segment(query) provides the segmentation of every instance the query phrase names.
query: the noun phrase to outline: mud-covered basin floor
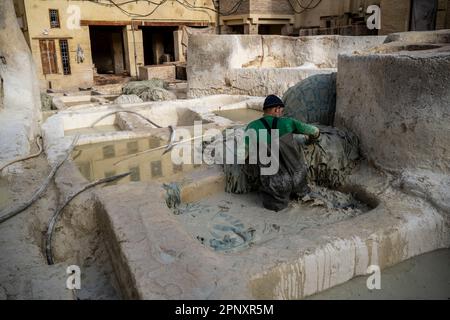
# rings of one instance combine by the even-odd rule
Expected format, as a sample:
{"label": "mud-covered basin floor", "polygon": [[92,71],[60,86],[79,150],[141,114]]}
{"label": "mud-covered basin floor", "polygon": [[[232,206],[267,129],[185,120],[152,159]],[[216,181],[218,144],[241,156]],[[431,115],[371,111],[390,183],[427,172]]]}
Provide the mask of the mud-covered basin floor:
{"label": "mud-covered basin floor", "polygon": [[264,209],[261,199],[257,192],[243,195],[236,195],[223,192],[193,203],[184,203],[173,212],[192,236],[205,245],[215,251],[225,253],[231,253],[247,249],[253,246],[267,243],[274,239],[299,234],[307,228],[316,228],[352,218],[370,211],[374,206],[357,200],[358,196],[313,186],[311,194],[299,200],[292,200],[288,208],[280,212],[275,212]]}

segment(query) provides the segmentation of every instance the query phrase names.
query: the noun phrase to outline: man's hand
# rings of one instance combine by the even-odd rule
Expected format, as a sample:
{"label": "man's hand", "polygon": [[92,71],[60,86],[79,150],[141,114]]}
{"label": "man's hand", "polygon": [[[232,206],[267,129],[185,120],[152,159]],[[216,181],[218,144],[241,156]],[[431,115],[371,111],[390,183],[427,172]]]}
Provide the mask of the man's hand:
{"label": "man's hand", "polygon": [[321,131],[317,130],[317,134],[315,135],[311,135],[307,136],[307,139],[306,144],[310,144],[320,141],[320,132]]}
{"label": "man's hand", "polygon": [[317,129],[317,132],[315,136],[312,136],[312,139],[317,140],[320,138],[321,133],[319,129]]}

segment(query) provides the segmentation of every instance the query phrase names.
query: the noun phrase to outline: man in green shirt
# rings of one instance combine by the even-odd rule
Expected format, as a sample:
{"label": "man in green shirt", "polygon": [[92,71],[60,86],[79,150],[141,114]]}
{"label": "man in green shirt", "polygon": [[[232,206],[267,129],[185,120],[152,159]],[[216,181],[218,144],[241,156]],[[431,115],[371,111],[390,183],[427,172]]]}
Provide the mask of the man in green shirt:
{"label": "man in green shirt", "polygon": [[[261,148],[260,137],[261,131],[266,130],[266,142],[267,146],[273,145],[272,136],[272,130],[278,130],[278,134],[279,140],[277,145],[279,148],[279,167],[277,173],[270,175],[264,175],[260,173],[260,191],[262,195],[264,207],[270,210],[279,211],[287,207],[290,198],[295,197],[299,198],[306,194],[309,190],[306,180],[307,170],[308,170],[300,144],[293,138],[293,134],[302,134],[306,136],[311,140],[318,139],[320,135],[320,131],[317,127],[303,123],[295,119],[283,117],[284,104],[281,99],[274,95],[270,95],[265,99],[264,106],[264,114],[262,118],[254,121],[249,124],[246,129],[247,134],[253,129],[256,133],[256,141],[251,141],[251,135],[246,136],[246,144],[255,143]],[[260,168],[264,166],[258,161]]]}

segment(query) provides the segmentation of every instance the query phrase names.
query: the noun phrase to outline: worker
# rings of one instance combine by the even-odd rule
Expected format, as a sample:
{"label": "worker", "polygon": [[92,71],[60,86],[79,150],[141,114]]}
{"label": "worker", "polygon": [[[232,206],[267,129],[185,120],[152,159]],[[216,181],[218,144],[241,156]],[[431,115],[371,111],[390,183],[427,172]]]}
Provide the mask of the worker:
{"label": "worker", "polygon": [[[270,95],[265,99],[263,107],[264,113],[263,117],[248,124],[246,132],[253,129],[256,133],[257,141],[252,141],[260,147],[259,139],[261,135],[260,130],[267,130],[266,138],[267,140],[265,145],[270,146],[272,142],[271,130],[278,130],[279,135],[279,165],[277,173],[270,175],[263,175],[259,170],[260,186],[260,190],[262,197],[264,208],[274,211],[281,211],[287,207],[291,198],[300,198],[309,192],[309,188],[306,179],[308,169],[301,146],[294,138],[293,134],[304,134],[310,142],[317,141],[320,136],[320,130],[316,127],[288,117],[282,117],[285,105],[280,98],[274,95]],[[249,144],[251,135],[247,135],[246,140],[247,147]],[[261,170],[261,162],[258,160],[258,165]],[[271,148],[268,149],[270,154]]]}

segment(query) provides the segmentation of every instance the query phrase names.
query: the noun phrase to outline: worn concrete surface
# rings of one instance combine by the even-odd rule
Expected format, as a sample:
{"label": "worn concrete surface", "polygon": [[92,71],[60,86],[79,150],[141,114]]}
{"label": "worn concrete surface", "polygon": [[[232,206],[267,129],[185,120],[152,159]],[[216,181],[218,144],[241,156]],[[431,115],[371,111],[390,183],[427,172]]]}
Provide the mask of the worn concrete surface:
{"label": "worn concrete surface", "polygon": [[[370,50],[353,55],[340,55],[339,60],[339,70],[337,78],[337,100],[336,125],[349,128],[360,138],[362,151],[367,158],[380,167],[393,170],[412,170],[421,169],[448,173],[450,169],[450,114],[448,110],[450,103],[450,43],[441,44],[439,49],[417,50],[413,47],[404,46],[405,42],[391,42],[384,46],[398,45],[400,51],[384,53],[377,53]],[[439,39],[448,39],[449,31],[441,32]],[[407,35],[398,37],[411,37]]]}
{"label": "worn concrete surface", "polygon": [[[115,201],[124,190],[110,188],[99,193],[99,217],[102,227],[111,239],[108,246],[121,287],[127,298],[200,299],[225,298],[230,299],[256,298],[269,299],[296,299],[308,296],[347,281],[356,276],[365,274],[369,264],[378,264],[382,269],[422,253],[450,246],[448,223],[445,217],[425,201],[404,194],[390,187],[385,178],[369,174],[369,168],[362,168],[352,178],[352,186],[362,188],[379,199],[379,206],[367,213],[350,219],[329,225],[306,228],[302,232],[286,235],[261,244],[250,245],[249,249],[235,254],[219,254],[201,244],[168,209],[163,201],[164,192],[160,187],[142,184],[131,184],[127,186],[128,197],[119,203]],[[152,199],[145,198],[146,194],[153,194]]]}
{"label": "worn concrete surface", "polygon": [[[190,38],[187,67],[188,81],[188,96],[195,97],[213,94],[233,94],[263,96],[271,93],[281,95],[290,87],[311,75],[321,73],[329,73],[336,71],[338,54],[351,53],[355,50],[363,50],[383,43],[386,37],[355,37],[333,36],[302,37],[264,36],[258,35],[194,35]],[[218,52],[217,48],[222,48]]]}
{"label": "worn concrete surface", "polygon": [[[113,284],[115,280],[104,244],[99,240],[101,236],[94,218],[92,200],[92,194],[87,193],[74,200],[71,205],[64,210],[63,216],[55,229],[53,248],[55,255],[55,264],[51,266],[47,265],[43,248],[43,233],[51,216],[64,196],[78,186],[76,176],[71,179],[66,169],[62,168],[56,180],[56,184],[51,184],[43,196],[28,209],[0,225],[0,299],[17,300],[31,299],[35,300],[52,299],[56,300],[91,299],[113,299],[120,298],[120,293],[115,289]],[[42,156],[23,163],[23,169],[20,174],[12,173],[8,177],[0,178],[0,193],[9,192],[6,201],[0,201],[0,210],[17,205],[29,199],[32,193],[37,189],[49,170],[47,160]],[[75,294],[66,288],[67,275],[66,271],[67,267],[74,264],[80,266],[82,289]],[[71,172],[76,172],[72,166]],[[80,178],[78,182],[85,183]]]}

